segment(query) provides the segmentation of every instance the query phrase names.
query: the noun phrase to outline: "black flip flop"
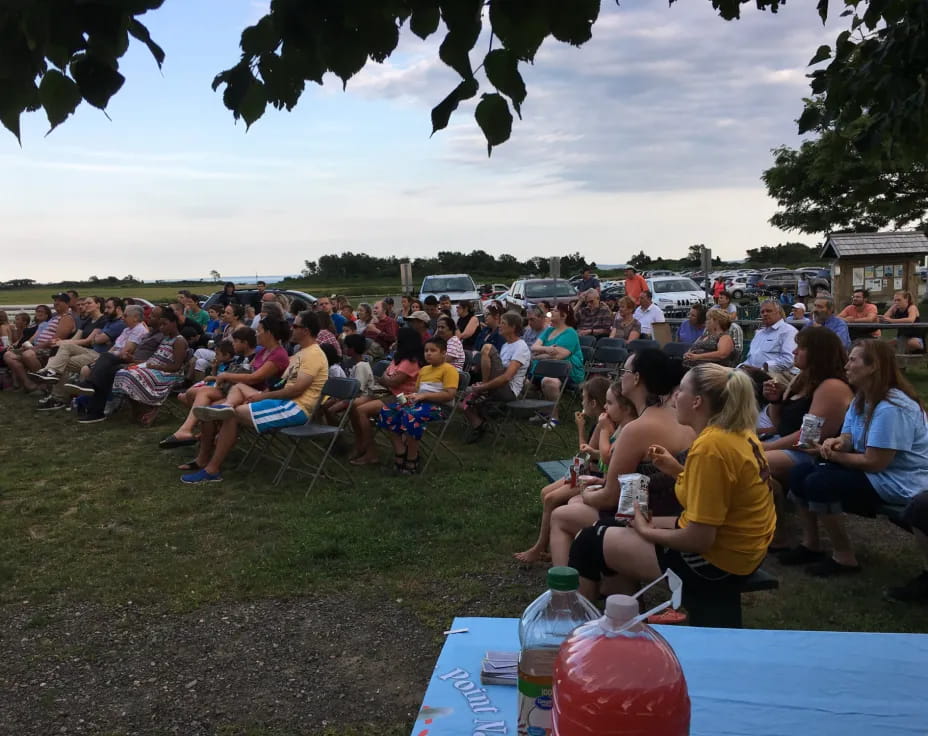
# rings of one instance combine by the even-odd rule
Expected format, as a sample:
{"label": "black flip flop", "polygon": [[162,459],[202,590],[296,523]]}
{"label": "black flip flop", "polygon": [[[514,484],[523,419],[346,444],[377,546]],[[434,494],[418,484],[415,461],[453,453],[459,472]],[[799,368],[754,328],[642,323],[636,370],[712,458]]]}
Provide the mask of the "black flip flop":
{"label": "black flip flop", "polygon": [[177,469],[184,471],[195,471],[201,469],[195,459],[179,465]]}
{"label": "black flip flop", "polygon": [[196,444],[197,440],[193,438],[189,439],[178,439],[173,434],[159,441],[159,447],[163,449],[170,449],[180,447],[192,446]]}

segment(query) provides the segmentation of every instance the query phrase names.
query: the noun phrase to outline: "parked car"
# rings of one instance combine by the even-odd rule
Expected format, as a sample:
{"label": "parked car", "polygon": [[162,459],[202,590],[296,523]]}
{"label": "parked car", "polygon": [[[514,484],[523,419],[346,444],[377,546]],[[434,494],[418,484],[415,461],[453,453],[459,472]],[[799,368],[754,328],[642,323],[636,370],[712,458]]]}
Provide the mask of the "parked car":
{"label": "parked car", "polygon": [[804,273],[808,275],[810,283],[810,293],[815,296],[820,290],[831,292],[831,273],[829,269],[819,268],[799,268],[798,273]]}
{"label": "parked car", "polygon": [[644,278],[648,278],[670,276],[679,276],[678,273],[671,270],[661,269],[653,270],[644,273]]}
{"label": "parked car", "polygon": [[507,303],[527,309],[541,302],[545,302],[552,306],[562,303],[571,303],[577,299],[577,288],[567,280],[547,278],[548,279],[525,279],[514,282],[510,288]]}
{"label": "parked car", "polygon": [[678,276],[670,277],[653,277],[647,280],[655,304],[668,316],[686,316],[691,306],[698,303],[702,304],[706,303],[705,292],[692,279]]}
{"label": "parked car", "polygon": [[439,274],[426,276],[421,285],[419,296],[420,301],[431,295],[438,297],[446,294],[453,303],[465,300],[473,302],[480,309],[481,300],[476,285],[469,274]]}
{"label": "parked car", "polygon": [[778,296],[785,292],[795,294],[798,286],[798,273],[793,270],[780,269],[768,271],[748,278],[748,287],[753,289],[753,295],[765,295]]}
{"label": "parked car", "polygon": [[[291,301],[298,299],[310,305],[316,302],[316,297],[304,292],[295,290],[267,288],[266,293],[276,294],[281,293],[288,297]],[[237,289],[235,294],[241,304],[248,305],[257,293],[257,289]],[[216,291],[207,298],[202,304],[202,308],[207,309],[217,302],[223,291]]]}
{"label": "parked car", "polygon": [[761,274],[755,273],[736,274],[730,277],[726,280],[726,289],[734,300],[739,300],[749,294],[754,293],[750,286],[750,277]]}

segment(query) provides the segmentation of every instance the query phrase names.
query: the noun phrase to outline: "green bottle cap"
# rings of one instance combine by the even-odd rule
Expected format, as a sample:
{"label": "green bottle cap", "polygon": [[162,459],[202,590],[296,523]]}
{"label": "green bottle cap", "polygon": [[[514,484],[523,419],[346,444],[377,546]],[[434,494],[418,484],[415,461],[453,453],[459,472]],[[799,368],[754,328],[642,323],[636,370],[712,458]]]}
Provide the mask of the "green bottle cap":
{"label": "green bottle cap", "polygon": [[562,591],[570,591],[577,590],[579,586],[579,574],[577,570],[571,567],[565,566],[556,566],[549,569],[547,575],[547,582],[548,586],[551,590]]}

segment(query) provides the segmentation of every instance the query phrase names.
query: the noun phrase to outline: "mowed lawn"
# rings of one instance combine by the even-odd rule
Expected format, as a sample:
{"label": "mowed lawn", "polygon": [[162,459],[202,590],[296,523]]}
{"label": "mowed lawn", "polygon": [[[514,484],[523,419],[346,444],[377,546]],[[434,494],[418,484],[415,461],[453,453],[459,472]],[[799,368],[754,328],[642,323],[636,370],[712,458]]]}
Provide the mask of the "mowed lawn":
{"label": "mowed lawn", "polygon": [[[294,476],[271,488],[266,464],[246,476],[228,469],[224,483],[192,487],[181,484],[176,465],[192,455],[186,450],[161,451],[156,444],[176,423],[164,413],[152,429],[139,429],[125,415],[83,428],[66,412],[38,413],[33,398],[5,391],[0,396],[0,599],[1,603],[52,600],[114,605],[127,600],[161,611],[189,611],[210,603],[314,594],[324,589],[401,600],[411,615],[440,632],[455,615],[515,616],[543,588],[544,568],[518,566],[510,556],[535,540],[539,511],[538,492],[543,484],[526,441],[515,439],[459,447],[465,462],[462,469],[452,459],[434,463],[426,477],[393,477],[387,468],[355,468],[352,488],[321,483],[304,499],[305,481]],[[928,631],[926,611],[883,601],[880,590],[917,572],[919,564],[911,537],[883,519],[852,519],[851,526],[865,572],[851,579],[819,581],[769,560],[766,566],[781,577],[780,591],[745,596],[745,624],[751,627],[888,631]],[[545,451],[548,460],[567,455],[563,447],[551,443]],[[928,388],[928,375],[918,375],[921,389]]]}

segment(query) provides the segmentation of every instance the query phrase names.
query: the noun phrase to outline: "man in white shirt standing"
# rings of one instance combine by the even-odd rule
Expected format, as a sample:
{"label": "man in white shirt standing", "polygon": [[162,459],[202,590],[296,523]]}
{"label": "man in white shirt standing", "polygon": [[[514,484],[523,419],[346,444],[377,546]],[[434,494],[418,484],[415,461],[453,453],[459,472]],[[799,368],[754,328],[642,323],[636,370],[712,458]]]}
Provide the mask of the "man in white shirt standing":
{"label": "man in white shirt standing", "polygon": [[652,325],[655,323],[661,323],[665,322],[665,317],[661,309],[653,303],[651,290],[643,290],[640,295],[639,300],[639,305],[636,309],[633,316],[639,323],[641,327],[641,336],[646,338],[653,339]]}
{"label": "man in white shirt standing", "polygon": [[501,315],[500,319],[499,332],[506,342],[498,352],[493,345],[488,343],[483,346],[480,356],[481,376],[482,381],[471,387],[467,397],[467,406],[464,411],[466,417],[472,428],[468,443],[477,442],[483,435],[487,426],[486,415],[480,410],[487,401],[499,403],[503,403],[516,400],[522,390],[531,358],[530,348],[521,337],[523,324],[521,316],[511,311]]}
{"label": "man in white shirt standing", "polygon": [[742,365],[765,371],[775,378],[788,380],[794,364],[794,357],[796,329],[784,321],[782,306],[776,300],[768,300],[761,303],[760,318],[763,327],[757,330],[751,342],[748,356]]}

